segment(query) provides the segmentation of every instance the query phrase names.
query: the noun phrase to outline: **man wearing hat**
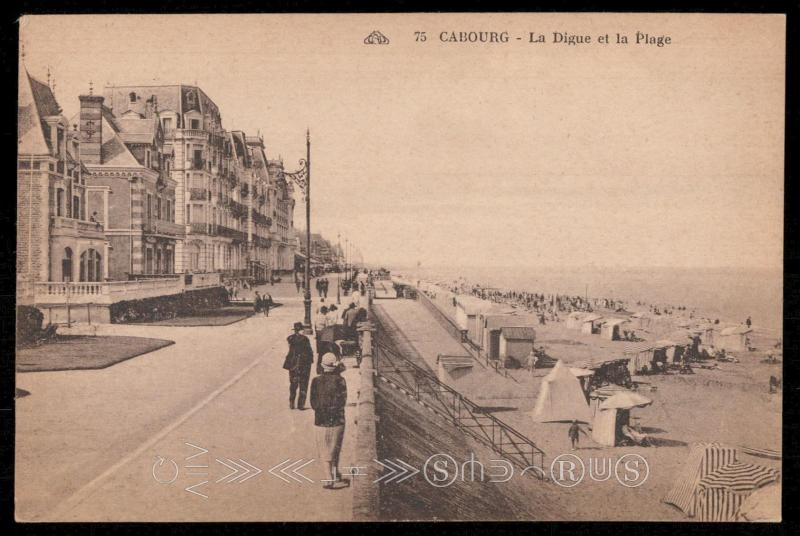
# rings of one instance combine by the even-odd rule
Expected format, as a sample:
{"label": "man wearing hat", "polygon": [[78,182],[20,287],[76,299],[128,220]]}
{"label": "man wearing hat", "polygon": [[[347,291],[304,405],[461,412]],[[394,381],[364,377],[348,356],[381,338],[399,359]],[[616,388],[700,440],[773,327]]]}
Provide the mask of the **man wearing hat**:
{"label": "man wearing hat", "polygon": [[289,386],[290,402],[290,409],[295,409],[295,399],[297,395],[297,409],[302,410],[304,409],[312,364],[314,360],[312,347],[308,338],[300,332],[305,328],[301,322],[295,322],[293,328],[294,333],[287,338],[289,349],[283,367],[289,372],[290,388]]}
{"label": "man wearing hat", "polygon": [[341,368],[339,360],[335,354],[328,352],[323,355],[321,361],[322,373],[314,378],[311,384],[310,397],[311,406],[315,412],[315,423],[316,439],[320,460],[326,463],[327,472],[323,487],[327,489],[338,489],[349,485],[349,480],[342,477],[338,467],[345,425],[345,408],[347,401],[347,389],[345,380],[340,375]]}

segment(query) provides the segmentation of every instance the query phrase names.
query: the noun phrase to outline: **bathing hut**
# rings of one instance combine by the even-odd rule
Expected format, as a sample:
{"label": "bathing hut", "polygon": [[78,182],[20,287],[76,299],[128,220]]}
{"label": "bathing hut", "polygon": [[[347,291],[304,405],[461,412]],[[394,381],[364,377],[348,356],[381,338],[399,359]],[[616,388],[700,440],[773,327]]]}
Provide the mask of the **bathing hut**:
{"label": "bathing hut", "polygon": [[581,323],[581,333],[588,334],[596,334],[600,332],[601,321],[603,316],[595,313],[589,313],[582,318]]}
{"label": "bathing hut", "polygon": [[753,330],[745,326],[723,328],[715,339],[715,345],[719,348],[728,351],[747,351],[748,347],[749,335]]}
{"label": "bathing hut", "polygon": [[481,316],[482,322],[482,334],[480,338],[480,345],[486,357],[490,359],[499,359],[500,355],[500,337],[501,329],[505,327],[532,327],[536,325],[537,320],[535,315],[488,314]]}
{"label": "bathing hut", "polygon": [[455,314],[456,322],[461,329],[467,331],[467,337],[472,341],[476,341],[477,337],[478,323],[477,318],[478,314],[489,310],[493,307],[493,303],[471,296],[460,295],[455,297]]}
{"label": "bathing hut", "polygon": [[629,359],[628,368],[631,375],[634,375],[644,371],[653,369],[654,353],[654,343],[644,342],[632,344],[626,347],[624,351],[625,357]]}
{"label": "bathing hut", "polygon": [[518,327],[509,326],[501,328],[500,332],[499,353],[502,361],[507,363],[510,359],[516,360],[520,364],[524,364],[533,349],[536,335],[534,328],[530,327]]}
{"label": "bathing hut", "polygon": [[628,322],[628,319],[618,318],[609,318],[604,320],[601,326],[601,333],[600,331],[601,338],[609,340],[621,340],[622,338],[620,332],[622,325]]}
{"label": "bathing hut", "polygon": [[617,446],[623,438],[630,437],[630,411],[634,408],[641,408],[652,404],[652,400],[637,393],[628,390],[616,388],[605,388],[594,391],[591,396],[594,415],[592,430],[592,437],[597,443],[607,446]]}
{"label": "bathing hut", "polygon": [[572,311],[567,317],[565,325],[569,329],[573,329],[580,330],[582,325],[582,320],[586,313],[578,311]]}

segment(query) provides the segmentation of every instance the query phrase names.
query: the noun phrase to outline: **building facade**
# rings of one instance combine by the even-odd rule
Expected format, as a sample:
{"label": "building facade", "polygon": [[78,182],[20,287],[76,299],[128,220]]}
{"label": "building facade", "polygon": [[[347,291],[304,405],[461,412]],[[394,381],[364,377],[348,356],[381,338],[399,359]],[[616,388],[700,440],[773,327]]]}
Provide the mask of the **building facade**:
{"label": "building facade", "polygon": [[117,118],[104,104],[104,96],[82,95],[80,99],[80,113],[73,123],[78,124],[83,146],[83,162],[88,172],[88,211],[92,220],[102,223],[110,246],[108,277],[113,280],[146,279],[175,274],[176,250],[184,238],[184,227],[175,222],[176,202],[176,182],[170,177],[173,164],[171,147],[166,146],[155,99],[148,100],[142,114],[130,109]]}
{"label": "building facade", "polygon": [[135,114],[146,118],[148,107],[157,104],[157,115],[164,138],[164,153],[173,156],[168,174],[174,182],[175,193],[174,222],[184,227],[186,239],[175,241],[174,268],[177,273],[220,272],[231,277],[252,277],[259,280],[267,279],[271,271],[293,270],[294,249],[291,241],[294,209],[293,188],[283,177],[281,163],[267,160],[263,139],[246,135],[240,131],[224,131],[218,106],[198,87],[186,85],[165,86],[114,86],[105,88],[105,103],[114,115],[122,118]]}
{"label": "building facade", "polygon": [[17,203],[17,281],[18,303],[30,303],[34,301],[38,285],[46,285],[50,282],[101,282],[108,276],[108,247],[102,223],[89,221],[87,214],[87,189],[85,168],[81,164],[81,141],[77,132],[71,129],[48,85],[34,78],[21,66],[19,74]]}

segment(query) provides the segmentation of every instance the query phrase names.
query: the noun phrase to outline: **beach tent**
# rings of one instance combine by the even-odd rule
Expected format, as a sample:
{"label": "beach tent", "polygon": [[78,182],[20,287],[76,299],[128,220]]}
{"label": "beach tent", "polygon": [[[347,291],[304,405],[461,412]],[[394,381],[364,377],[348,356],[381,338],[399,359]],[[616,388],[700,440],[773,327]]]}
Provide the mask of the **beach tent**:
{"label": "beach tent", "polygon": [[534,346],[536,331],[531,327],[518,327],[508,326],[501,328],[499,354],[500,352],[500,358],[504,361],[511,357],[521,364],[525,363]]}
{"label": "beach tent", "polygon": [[565,422],[575,420],[590,423],[592,419],[592,415],[579,381],[565,365],[559,360],[551,371],[542,381],[541,388],[534,409],[529,413],[535,422]]}
{"label": "beach tent", "polygon": [[586,334],[590,334],[597,333],[598,329],[602,315],[594,313],[589,313],[584,316],[581,321],[581,332]]}
{"label": "beach tent", "polygon": [[752,329],[745,326],[737,326],[735,327],[728,327],[721,330],[715,340],[715,347],[729,351],[747,351],[747,344],[748,334],[752,332]]}
{"label": "beach tent", "polygon": [[737,518],[738,521],[760,522],[780,522],[782,517],[781,506],[781,487],[780,483],[772,483],[756,490],[746,498],[739,508]]}
{"label": "beach tent", "polygon": [[503,327],[532,327],[537,325],[537,319],[535,315],[519,314],[497,314],[493,312],[488,312],[479,316],[482,324],[482,334],[479,338],[480,342],[478,343],[487,358],[492,359],[499,359],[500,355],[500,332]]}
{"label": "beach tent", "polygon": [[582,320],[586,313],[578,311],[572,311],[567,317],[565,325],[569,329],[574,329],[579,330],[582,326]]}
{"label": "beach tent", "polygon": [[653,366],[654,352],[654,343],[644,342],[628,345],[624,351],[624,355],[629,358],[628,367],[630,374],[634,375],[640,372],[646,368],[651,370]]}
{"label": "beach tent", "polygon": [[678,475],[672,488],[663,499],[665,503],[674,505],[682,511],[689,517],[695,517],[698,512],[698,485],[700,480],[723,465],[736,462],[737,456],[735,448],[724,446],[718,443],[710,443],[702,442],[693,445]]}
{"label": "beach tent", "polygon": [[620,318],[608,318],[603,321],[601,328],[601,338],[609,340],[621,340],[620,332],[620,325],[630,322],[626,319]]}
{"label": "beach tent", "polygon": [[592,437],[597,443],[607,446],[617,446],[618,438],[622,435],[620,431],[623,426],[629,425],[630,419],[630,410],[639,407],[645,407],[652,404],[652,400],[637,393],[616,388],[605,388],[596,390],[593,395],[595,411],[592,429]]}
{"label": "beach tent", "polygon": [[728,464],[722,465],[699,480],[698,485],[698,520],[703,521],[714,521],[718,522],[733,521],[737,519],[739,509],[747,498],[757,489],[777,481],[780,473],[774,469],[754,464],[738,462]]}

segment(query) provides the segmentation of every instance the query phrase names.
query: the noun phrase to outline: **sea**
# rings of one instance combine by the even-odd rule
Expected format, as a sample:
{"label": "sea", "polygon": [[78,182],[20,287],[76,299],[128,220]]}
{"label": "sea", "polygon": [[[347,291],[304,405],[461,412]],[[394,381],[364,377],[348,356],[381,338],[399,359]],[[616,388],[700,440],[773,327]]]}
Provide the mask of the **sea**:
{"label": "sea", "polygon": [[512,267],[429,267],[421,266],[399,270],[409,275],[426,279],[452,281],[463,278],[470,283],[484,286],[549,294],[553,293],[624,300],[629,310],[637,310],[636,301],[657,305],[684,306],[698,315],[727,322],[744,322],[749,315],[755,327],[778,333],[782,333],[783,299],[783,273],[779,270],[747,268],[686,268],[664,267],[631,268],[603,267],[536,268]]}

